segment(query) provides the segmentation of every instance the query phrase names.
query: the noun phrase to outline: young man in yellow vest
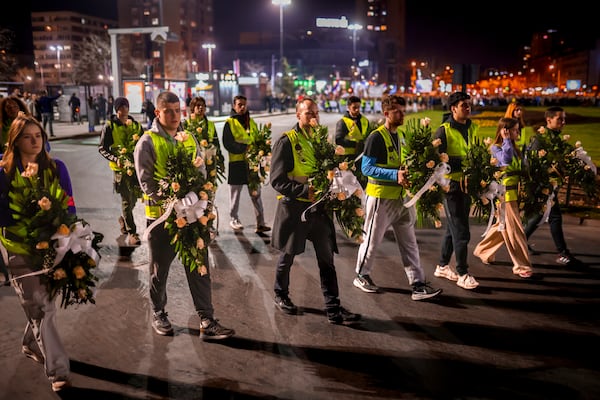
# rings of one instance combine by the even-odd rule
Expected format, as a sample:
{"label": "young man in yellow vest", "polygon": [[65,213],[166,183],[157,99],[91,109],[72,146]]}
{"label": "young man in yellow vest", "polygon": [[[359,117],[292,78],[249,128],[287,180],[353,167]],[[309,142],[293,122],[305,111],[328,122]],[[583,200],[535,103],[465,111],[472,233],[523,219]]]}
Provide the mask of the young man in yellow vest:
{"label": "young man in yellow vest", "polygon": [[[335,137],[335,144],[344,147],[345,153],[346,161],[351,161],[361,154],[363,150],[365,140],[369,133],[369,120],[360,113],[361,107],[361,99],[356,96],[350,96],[347,101],[347,110],[343,116],[336,124]],[[361,160],[356,160],[357,177],[363,186],[367,184],[361,172]]]}
{"label": "young man in yellow vest", "polygon": [[[181,112],[179,96],[172,92],[166,91],[159,94],[156,101],[156,119],[151,129],[147,131],[137,143],[135,148],[134,157],[136,171],[146,202],[146,212],[147,224],[150,225],[162,215],[164,198],[160,196],[159,181],[165,177],[169,153],[176,144],[175,137],[180,128]],[[149,293],[153,315],[152,327],[158,335],[173,335],[174,331],[165,311],[167,300],[167,280],[171,264],[176,255],[175,245],[171,243],[173,239],[163,224],[158,224],[153,228],[148,237],[150,282],[149,283]],[[214,312],[212,301],[211,280],[210,272],[203,275],[196,270],[190,271],[190,267],[184,266],[185,272],[196,313],[200,318],[200,338],[204,340],[216,340],[225,339],[235,334],[234,330],[222,326],[213,316]],[[198,154],[196,141],[191,134],[184,142],[184,146],[194,148],[194,154]],[[207,258],[206,263],[207,271],[210,271]]]}
{"label": "young man in yellow vest", "polygon": [[127,246],[140,246],[140,240],[134,218],[133,211],[137,202],[139,190],[139,184],[135,175],[131,176],[127,175],[123,170],[124,166],[119,159],[120,150],[126,147],[128,143],[134,142],[133,136],[137,134],[140,138],[143,133],[143,129],[140,124],[134,118],[129,115],[129,103],[126,97],[117,97],[114,103],[116,114],[110,116],[110,118],[103,127],[100,140],[99,153],[109,161],[109,166],[114,173],[114,178],[113,183],[115,191],[120,195],[121,201],[122,214],[119,219],[122,234],[126,235],[125,242]]}
{"label": "young man in yellow vest", "polygon": [[[251,139],[250,132],[258,132],[258,127],[254,120],[251,118],[247,109],[247,98],[242,95],[234,96],[232,112],[230,118],[225,122],[223,130],[223,146],[229,153],[228,176],[228,183],[230,186],[230,226],[235,231],[242,230],[244,226],[239,219],[239,210],[240,198],[243,186],[249,184],[249,166],[246,156],[246,152]],[[261,196],[260,186],[256,191],[249,192],[250,197],[255,210],[256,220],[256,233],[260,234],[272,230],[265,223],[263,206]]]}
{"label": "young man in yellow vest", "polygon": [[416,300],[425,300],[439,295],[443,290],[433,288],[426,283],[425,276],[421,263],[414,225],[416,221],[415,207],[406,208],[404,205],[405,187],[408,183],[404,175],[402,155],[402,141],[397,131],[404,121],[405,99],[399,96],[388,96],[382,103],[385,123],[370,134],[366,139],[362,165],[362,172],[367,178],[365,208],[364,236],[357,255],[356,268],[357,275],[353,282],[354,286],[369,294],[380,291],[370,276],[373,269],[375,254],[387,230],[392,227],[402,259],[402,265],[412,289],[411,299]]}
{"label": "young man in yellow vest", "polygon": [[[470,120],[471,110],[470,96],[464,92],[454,92],[448,98],[448,104],[451,113],[433,135],[441,140],[441,144],[438,148],[439,152],[448,154],[451,172],[447,178],[451,178],[449,191],[444,194],[443,206],[447,220],[447,228],[443,239],[440,260],[434,273],[435,277],[442,277],[452,281],[456,281],[459,287],[469,290],[475,289],[479,284],[468,271],[468,244],[470,240],[470,234],[469,217],[471,205],[470,195],[463,190],[462,160],[466,157],[469,146],[473,137],[477,134],[478,126]],[[456,272],[448,265],[454,252],[456,263]]]}

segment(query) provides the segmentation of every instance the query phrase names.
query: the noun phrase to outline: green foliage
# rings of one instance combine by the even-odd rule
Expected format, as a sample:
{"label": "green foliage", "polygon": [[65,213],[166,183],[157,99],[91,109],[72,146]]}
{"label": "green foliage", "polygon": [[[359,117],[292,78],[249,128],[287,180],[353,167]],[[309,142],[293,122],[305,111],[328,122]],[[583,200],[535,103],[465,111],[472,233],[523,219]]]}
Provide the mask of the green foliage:
{"label": "green foliage", "polygon": [[[69,236],[78,228],[89,226],[85,221],[68,212],[68,203],[70,198],[61,187],[58,178],[53,175],[49,169],[45,170],[41,179],[37,174],[37,165],[29,164],[24,176],[17,173],[11,183],[11,189],[9,193],[10,205],[15,223],[5,229],[11,239],[0,235],[0,239],[9,252],[26,256],[33,266],[37,266],[46,283],[51,299],[61,294],[61,305],[64,309],[73,304],[95,303],[92,290],[97,280],[91,269],[96,267],[96,261],[85,251],[74,253],[70,248],[54,267],[58,247],[64,245],[60,240]],[[91,243],[92,238],[83,238]]]}
{"label": "green foliage", "polygon": [[[193,158],[193,149],[186,148],[183,143],[185,139],[181,132],[176,136],[177,142],[171,149],[166,162],[166,175],[159,182],[159,196],[164,198],[163,208],[167,208],[171,204],[175,204],[165,222],[165,227],[171,236],[171,241],[182,264],[191,271],[197,270],[201,275],[208,274],[207,260],[208,252],[208,245],[211,239],[210,233],[216,216],[213,212],[214,186],[203,174],[199,168],[206,162],[200,158]],[[194,214],[193,217],[177,208],[190,193],[194,193],[200,201],[206,201],[206,207],[201,211],[201,215]]]}
{"label": "green foliage", "polygon": [[[412,118],[407,120],[403,128],[404,142],[402,146],[402,155],[407,171],[407,177],[410,184],[409,191],[411,197],[415,196],[419,190],[425,186],[433,174],[436,166],[445,159],[439,152],[436,143],[435,144],[429,118],[418,119]],[[416,203],[417,215],[417,227],[424,227],[432,224],[437,227],[441,227],[440,216],[440,211],[443,198],[443,189],[436,183],[428,190],[424,192]]]}
{"label": "green foliage", "polygon": [[250,141],[246,152],[246,156],[249,166],[249,176],[248,187],[251,193],[257,190],[268,181],[268,175],[270,170],[271,152],[271,123],[259,125],[257,132],[250,132]]}

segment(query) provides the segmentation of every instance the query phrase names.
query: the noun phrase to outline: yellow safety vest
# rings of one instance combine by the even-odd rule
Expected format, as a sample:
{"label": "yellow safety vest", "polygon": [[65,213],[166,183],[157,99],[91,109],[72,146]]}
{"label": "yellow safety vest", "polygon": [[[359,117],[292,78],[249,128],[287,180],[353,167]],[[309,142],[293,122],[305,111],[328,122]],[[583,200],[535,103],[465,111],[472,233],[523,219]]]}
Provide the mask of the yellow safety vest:
{"label": "yellow safety vest", "polygon": [[[125,139],[130,132],[134,132],[138,133],[141,131],[140,124],[136,121],[132,121],[130,126],[123,124],[116,124],[112,121],[109,122],[112,132],[113,143],[111,146],[111,150],[125,145]],[[112,161],[109,161],[109,165],[110,169],[117,172],[123,170],[118,167],[116,162]]]}
{"label": "yellow safety vest", "polygon": [[[258,133],[258,128],[254,120],[250,118],[249,125],[249,130],[246,130],[237,119],[233,118],[228,118],[226,122],[227,124],[228,122],[235,141],[241,143],[247,144],[251,140],[251,136],[250,132],[254,133],[254,134]],[[233,153],[229,152],[229,161],[232,162],[237,161],[241,161],[245,160],[245,153]]]}
{"label": "yellow safety vest", "polygon": [[[154,180],[158,182],[166,176],[167,172],[166,168],[167,160],[177,144],[174,140],[166,138],[153,131],[148,131],[145,133],[150,135],[154,146],[156,157],[154,168]],[[163,212],[162,205],[161,207],[162,202],[153,200],[144,193],[143,197],[145,204],[145,213],[147,218],[155,219],[161,216]],[[188,135],[188,138],[183,143],[183,144],[189,152],[192,160],[196,158],[197,148],[196,141],[192,135]]]}
{"label": "yellow safety vest", "polygon": [[[342,121],[343,120],[348,130],[347,139],[351,141],[357,142],[362,142],[366,139],[369,123],[367,118],[362,115],[357,125],[351,118],[346,117],[342,117]],[[345,155],[352,155],[356,154],[356,147],[345,147]]]}
{"label": "yellow safety vest", "polygon": [[[447,147],[446,153],[447,153],[449,157],[456,157],[465,158],[470,144],[477,133],[479,128],[477,124],[471,123],[468,130],[468,144],[464,139],[460,131],[451,127],[449,122],[446,122],[441,125],[445,128]],[[446,175],[447,178],[459,182],[463,175],[462,171],[456,171]]]}
{"label": "yellow safety vest", "polygon": [[[371,177],[368,177],[367,185],[365,191],[367,195],[374,197],[388,199],[398,199],[402,195],[403,189],[398,183],[397,180],[376,179]],[[377,131],[383,138],[387,152],[387,156],[386,163],[382,164],[376,163],[376,166],[384,168],[399,169],[401,162],[401,156],[395,146],[394,146],[390,132],[382,125],[370,134],[376,134]]]}

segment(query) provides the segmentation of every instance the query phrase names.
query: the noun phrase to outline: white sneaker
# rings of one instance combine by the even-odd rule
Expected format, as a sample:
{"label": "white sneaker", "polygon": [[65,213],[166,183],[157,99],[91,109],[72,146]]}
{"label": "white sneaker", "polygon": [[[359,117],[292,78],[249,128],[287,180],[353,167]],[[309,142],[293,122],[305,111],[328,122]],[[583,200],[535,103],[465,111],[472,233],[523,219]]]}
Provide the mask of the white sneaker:
{"label": "white sneaker", "polygon": [[243,225],[237,218],[235,218],[230,221],[230,225],[233,230],[242,230],[244,226]]}
{"label": "white sneaker", "polygon": [[452,281],[458,281],[459,278],[457,273],[448,265],[444,265],[444,266],[437,265],[434,274],[435,277],[438,277],[445,278]]}
{"label": "white sneaker", "polygon": [[460,276],[457,281],[457,285],[462,288],[468,290],[475,289],[479,284],[472,275],[471,275],[467,273],[467,274]]}

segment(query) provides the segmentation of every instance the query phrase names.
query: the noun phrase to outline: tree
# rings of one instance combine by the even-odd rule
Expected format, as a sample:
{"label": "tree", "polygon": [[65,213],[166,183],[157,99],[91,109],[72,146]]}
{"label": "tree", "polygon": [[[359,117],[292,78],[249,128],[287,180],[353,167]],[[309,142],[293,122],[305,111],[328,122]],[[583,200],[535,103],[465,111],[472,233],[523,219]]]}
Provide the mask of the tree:
{"label": "tree", "polygon": [[11,53],[14,41],[15,35],[13,31],[4,28],[0,28],[0,81],[12,81],[17,69],[16,59]]}
{"label": "tree", "polygon": [[96,34],[85,37],[83,41],[74,45],[74,63],[72,76],[74,83],[81,84],[98,84],[100,75],[107,77],[112,75],[111,66],[111,60],[110,41],[107,33],[101,36]]}

